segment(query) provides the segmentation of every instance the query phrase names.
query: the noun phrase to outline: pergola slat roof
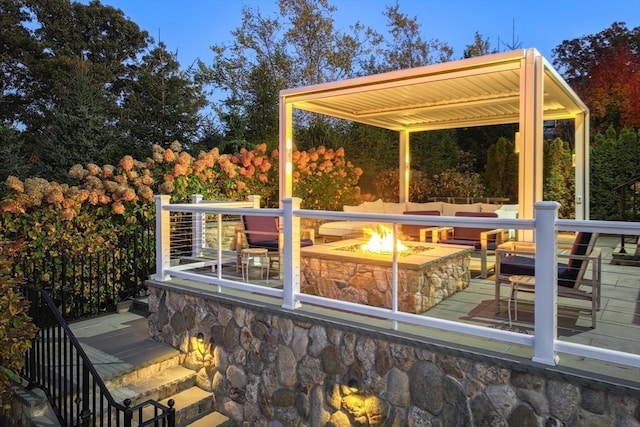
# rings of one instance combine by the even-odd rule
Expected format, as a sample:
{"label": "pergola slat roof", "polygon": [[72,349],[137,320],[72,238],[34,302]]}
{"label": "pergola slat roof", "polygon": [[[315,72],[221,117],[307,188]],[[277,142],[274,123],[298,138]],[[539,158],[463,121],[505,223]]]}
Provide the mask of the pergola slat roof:
{"label": "pergola slat roof", "polygon": [[[280,91],[280,143],[281,165],[291,161],[293,109],[308,111],[400,132],[400,170],[408,170],[407,156],[410,132],[504,124],[519,124],[521,143],[519,166],[520,184],[518,203],[522,204],[520,217],[532,218],[534,202],[542,199],[542,162],[543,120],[574,119],[576,131],[576,218],[588,218],[588,108],[546,60],[534,49],[525,49],[333,82]],[[285,174],[281,176],[280,196],[287,197],[292,195],[291,178]],[[402,173],[400,179],[401,199],[408,197],[408,185]]]}
{"label": "pergola slat roof", "polygon": [[[521,61],[525,57],[520,51],[512,52],[462,60],[369,76],[337,82],[286,90],[281,92],[295,108],[398,131],[402,130],[417,131],[498,124],[517,123],[520,113]],[[544,77],[544,115],[546,120],[572,118],[586,108],[572,92],[567,92],[568,87],[552,68],[546,67]]]}

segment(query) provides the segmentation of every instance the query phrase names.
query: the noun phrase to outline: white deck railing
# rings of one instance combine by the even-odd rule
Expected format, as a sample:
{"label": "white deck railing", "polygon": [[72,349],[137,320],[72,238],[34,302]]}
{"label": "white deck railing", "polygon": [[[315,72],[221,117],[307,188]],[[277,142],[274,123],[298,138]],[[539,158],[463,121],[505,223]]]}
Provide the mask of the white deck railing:
{"label": "white deck railing", "polygon": [[[195,196],[193,204],[169,204],[169,196],[156,196],[157,257],[156,280],[168,281],[175,277],[214,285],[213,291],[220,292],[227,288],[261,294],[280,299],[283,309],[296,310],[304,303],[389,320],[391,329],[397,329],[400,323],[455,332],[488,339],[532,347],[533,361],[554,366],[558,363],[558,352],[605,361],[636,368],[640,367],[640,355],[635,352],[627,352],[591,345],[580,344],[558,339],[557,312],[558,305],[557,282],[557,231],[575,232],[584,231],[615,235],[640,235],[640,223],[604,221],[557,220],[558,206],[557,202],[539,202],[535,204],[535,219],[513,219],[446,217],[424,217],[412,215],[396,215],[300,210],[300,198],[282,199],[282,209],[259,209],[259,197],[253,197],[247,202],[206,202]],[[301,293],[300,248],[301,218],[320,220],[347,220],[393,224],[394,234],[398,224],[412,224],[434,226],[459,226],[521,230],[521,235],[532,236],[536,242],[536,284],[533,335],[399,311],[397,303],[397,254],[392,259],[393,284],[392,309],[381,308]],[[246,213],[251,208],[251,215],[280,216],[284,240],[280,259],[283,288],[279,289],[223,276],[222,268],[226,263],[235,262],[237,252],[222,248],[222,217],[238,217]],[[218,247],[209,249],[203,240],[205,216],[214,216]],[[189,243],[188,256],[198,261],[182,266],[176,260],[185,255],[184,250],[175,256],[177,241]],[[179,232],[171,215],[190,214],[187,229]],[[192,270],[198,267],[215,269],[216,274],[200,274]],[[207,250],[211,257],[201,257]]]}

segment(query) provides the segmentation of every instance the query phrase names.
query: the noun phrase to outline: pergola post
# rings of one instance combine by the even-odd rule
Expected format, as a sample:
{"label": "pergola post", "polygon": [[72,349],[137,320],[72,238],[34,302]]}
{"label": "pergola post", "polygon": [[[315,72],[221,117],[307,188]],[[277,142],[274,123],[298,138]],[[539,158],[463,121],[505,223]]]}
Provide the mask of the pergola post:
{"label": "pergola post", "polygon": [[279,163],[280,167],[279,178],[279,191],[280,205],[282,205],[282,198],[293,197],[293,170],[292,155],[293,151],[292,118],[292,112],[293,108],[291,104],[287,102],[285,96],[280,95],[279,114]]}
{"label": "pergola post", "polygon": [[[519,136],[520,140],[519,155],[519,179],[518,194],[519,218],[534,218],[534,203],[542,200],[543,192],[543,125],[544,85],[543,78],[544,74],[542,57],[536,54],[535,50],[529,50],[521,62],[520,103]],[[534,237],[530,231],[520,231],[518,239],[531,241]]]}
{"label": "pergola post", "polygon": [[590,216],[589,209],[589,166],[589,151],[588,146],[589,136],[589,113],[575,115],[575,159],[574,163],[575,171],[575,219],[580,220],[588,220]]}
{"label": "pergola post", "polygon": [[410,159],[410,133],[406,130],[401,130],[399,133],[399,201],[400,203],[409,201]]}

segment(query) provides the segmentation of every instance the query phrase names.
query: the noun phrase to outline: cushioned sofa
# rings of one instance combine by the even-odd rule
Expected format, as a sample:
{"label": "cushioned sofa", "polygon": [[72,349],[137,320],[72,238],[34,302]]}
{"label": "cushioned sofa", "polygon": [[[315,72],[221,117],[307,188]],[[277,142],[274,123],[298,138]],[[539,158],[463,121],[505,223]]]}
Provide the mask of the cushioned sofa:
{"label": "cushioned sofa", "polygon": [[[483,203],[461,204],[442,202],[432,202],[420,203],[408,202],[402,203],[384,202],[380,199],[370,202],[364,202],[358,206],[343,205],[343,212],[398,214],[434,215],[436,210],[442,216],[455,216],[457,212],[496,212],[499,218],[515,218],[517,214],[517,205],[504,205]],[[318,229],[318,236],[323,237],[327,240],[336,240],[345,238],[362,232],[363,228],[375,228],[381,224],[353,221],[332,221],[320,225]],[[412,226],[413,232],[408,234],[413,234],[416,226]]]}

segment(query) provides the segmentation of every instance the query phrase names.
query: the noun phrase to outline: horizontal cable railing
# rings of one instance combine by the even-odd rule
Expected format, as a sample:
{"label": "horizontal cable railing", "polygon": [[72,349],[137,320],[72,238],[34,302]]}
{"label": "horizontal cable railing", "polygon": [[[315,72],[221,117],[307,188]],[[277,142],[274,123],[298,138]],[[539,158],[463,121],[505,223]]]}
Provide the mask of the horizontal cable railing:
{"label": "horizontal cable railing", "polygon": [[63,426],[103,426],[126,427],[148,425],[167,427],[175,427],[175,415],[174,402],[169,400],[169,407],[151,400],[132,406],[130,398],[121,403],[116,402],[88,357],[46,291],[29,286],[25,292],[30,302],[30,314],[38,330],[31,347],[25,355],[25,363],[20,375],[33,387],[41,388],[45,393],[58,419]]}
{"label": "horizontal cable railing", "polygon": [[[431,328],[475,337],[531,347],[534,361],[554,365],[558,363],[557,352],[570,356],[585,357],[640,368],[640,356],[633,350],[610,348],[605,338],[614,330],[622,336],[625,325],[603,317],[598,310],[598,326],[592,330],[589,302],[577,301],[578,309],[570,315],[579,320],[573,327],[566,325],[566,305],[573,306],[574,300],[556,292],[557,266],[567,249],[559,249],[557,245],[565,240],[571,245],[576,232],[598,233],[605,247],[599,248],[608,260],[616,249],[615,240],[607,237],[621,234],[640,235],[640,223],[602,221],[557,220],[557,204],[550,202],[536,203],[536,219],[520,219],[445,217],[303,210],[299,209],[299,199],[284,199],[282,209],[252,209],[249,203],[245,207],[217,205],[171,204],[160,196],[157,200],[157,257],[156,280],[184,279],[213,285],[212,290],[220,292],[226,289],[240,290],[277,299],[283,308],[295,310],[302,306],[309,305],[377,319],[378,324],[391,330],[408,330],[428,337]],[[388,291],[378,293],[377,297],[385,303],[363,302],[305,291],[304,276],[301,266],[301,255],[309,252],[307,248],[300,249],[300,242],[305,228],[303,223],[317,224],[329,221],[353,221],[389,225],[397,238],[401,224],[411,224],[439,230],[454,227],[501,229],[512,230],[519,240],[536,242],[535,265],[541,267],[535,271],[535,303],[527,305],[524,295],[518,307],[522,317],[515,327],[497,326],[495,316],[490,318],[490,325],[459,320],[473,311],[477,301],[457,303],[457,309],[469,303],[467,311],[456,318],[442,311],[437,314],[440,305],[447,307],[450,300],[444,298],[428,310],[412,312],[404,307],[406,301],[399,294],[405,285],[404,258],[394,251],[388,257],[390,283]],[[267,280],[245,279],[238,273],[239,251],[231,230],[241,227],[240,217],[248,210],[255,216],[279,217],[282,232],[280,251],[270,259],[272,275]],[[592,263],[585,271],[585,283],[594,274],[603,276],[595,282],[604,295],[601,301],[618,306],[631,327],[638,327],[638,294],[617,295],[616,291],[631,291],[631,272],[602,263],[596,273],[592,273]],[[465,288],[461,294],[481,291],[485,312],[493,314],[494,304],[505,303],[504,284],[485,279],[478,286]],[[212,254],[194,253],[192,242],[210,239],[206,235],[227,236],[227,242],[216,237]],[[184,217],[185,212],[197,216],[206,225],[194,234],[195,227],[189,226],[194,217]],[[601,330],[602,338],[581,342],[579,335],[586,331],[597,337]],[[529,310],[530,328],[521,324]],[[637,348],[640,340],[636,339],[630,348]],[[329,278],[334,272],[330,269],[324,272]],[[473,251],[472,261],[480,252]],[[369,263],[375,266],[374,256]],[[557,315],[564,321],[557,323]]]}

